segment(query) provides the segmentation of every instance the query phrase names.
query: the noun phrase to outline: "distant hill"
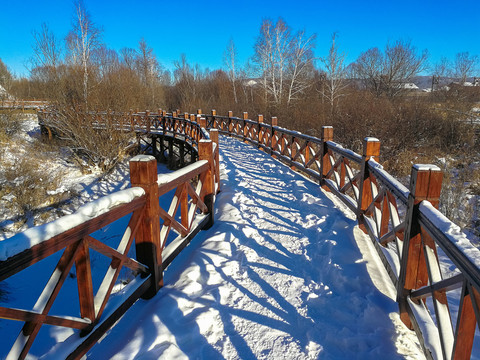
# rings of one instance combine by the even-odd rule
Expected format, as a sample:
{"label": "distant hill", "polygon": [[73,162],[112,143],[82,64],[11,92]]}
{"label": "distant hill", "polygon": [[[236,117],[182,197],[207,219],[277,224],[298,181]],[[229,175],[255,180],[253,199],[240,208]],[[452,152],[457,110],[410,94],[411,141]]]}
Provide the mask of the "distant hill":
{"label": "distant hill", "polygon": [[[417,76],[412,79],[411,82],[415,84],[419,89],[424,90],[431,90],[432,84],[432,76]],[[459,78],[449,77],[444,77],[440,79],[439,85],[440,87],[449,85],[452,83],[459,82]],[[471,77],[466,79],[467,84],[468,83],[473,84],[474,81],[473,77]]]}

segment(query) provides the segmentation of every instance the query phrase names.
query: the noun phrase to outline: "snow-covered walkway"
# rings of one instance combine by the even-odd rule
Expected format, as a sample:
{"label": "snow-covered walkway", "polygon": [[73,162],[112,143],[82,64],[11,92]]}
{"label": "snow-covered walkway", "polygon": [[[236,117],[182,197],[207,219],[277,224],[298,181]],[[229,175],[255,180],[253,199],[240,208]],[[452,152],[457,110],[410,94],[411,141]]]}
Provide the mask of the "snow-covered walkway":
{"label": "snow-covered walkway", "polygon": [[223,166],[222,191],[217,197],[215,223],[211,229],[200,233],[166,271],[164,288],[151,300],[139,300],[99,344],[94,346],[88,354],[88,359],[178,359],[182,358],[201,359],[371,359],[422,358],[421,350],[415,342],[415,335],[404,328],[398,318],[393,288],[380,264],[373,255],[373,247],[357,226],[353,215],[315,184],[292,171],[266,154],[234,139],[222,137],[220,146]]}

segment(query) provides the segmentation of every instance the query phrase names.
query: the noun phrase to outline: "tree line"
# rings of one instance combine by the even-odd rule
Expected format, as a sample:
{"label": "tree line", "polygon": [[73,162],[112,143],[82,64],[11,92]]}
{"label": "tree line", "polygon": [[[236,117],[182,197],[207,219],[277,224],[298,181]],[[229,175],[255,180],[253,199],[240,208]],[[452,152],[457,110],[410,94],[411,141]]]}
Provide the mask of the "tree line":
{"label": "tree line", "polygon": [[[347,56],[340,46],[338,33],[331,34],[327,56],[316,57],[317,36],[303,30],[295,31],[282,19],[263,19],[253,49],[253,54],[246,63],[239,63],[236,46],[233,40],[228,43],[224,52],[224,68],[215,70],[203,69],[197,64],[189,62],[185,55],[181,55],[170,71],[166,69],[145,39],[140,39],[137,48],[123,48],[117,51],[107,47],[102,38],[102,28],[95,23],[81,0],[73,2],[72,27],[61,39],[44,24],[32,35],[33,51],[32,66],[29,78],[14,78],[0,59],[0,84],[17,98],[33,98],[49,100],[59,109],[128,111],[132,109],[180,109],[191,113],[195,108],[216,109],[219,114],[232,110],[239,115],[243,111],[268,117],[277,115],[281,125],[317,136],[322,125],[334,125],[337,129],[335,137],[349,147],[359,151],[361,138],[368,135],[377,136],[385,142],[386,155],[391,162],[398,154],[420,146],[448,150],[468,147],[474,140],[461,135],[463,122],[476,102],[480,100],[479,87],[466,87],[462,85],[477,72],[478,57],[467,52],[457,54],[453,61],[442,58],[438,64],[428,65],[428,51],[419,51],[410,41],[400,40],[390,42],[382,48],[372,48],[362,52],[353,63],[346,63]],[[414,92],[406,86],[414,77],[429,71],[432,75],[431,93]]]}

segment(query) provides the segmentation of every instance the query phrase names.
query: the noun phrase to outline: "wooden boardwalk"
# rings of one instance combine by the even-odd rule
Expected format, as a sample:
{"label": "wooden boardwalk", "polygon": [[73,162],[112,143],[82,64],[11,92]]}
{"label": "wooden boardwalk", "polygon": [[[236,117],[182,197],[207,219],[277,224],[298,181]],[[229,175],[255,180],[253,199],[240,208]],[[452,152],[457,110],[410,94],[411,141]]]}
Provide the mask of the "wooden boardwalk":
{"label": "wooden boardwalk", "polygon": [[[267,125],[261,115],[251,121],[245,112],[242,117],[220,116],[213,110],[211,114],[183,115],[159,111],[155,113],[94,113],[89,123],[101,132],[102,125],[136,133],[148,142],[153,153],[158,150],[154,137],[161,136],[187,143],[200,160],[168,177],[157,177],[154,158],[131,159],[132,188],[127,197],[116,193],[98,201],[109,203],[119,195],[124,201],[99,213],[90,213],[98,204],[89,205],[74,216],[75,223],[89,213],[88,220],[73,227],[66,227],[64,218],[18,235],[11,250],[7,242],[0,243],[0,279],[7,279],[60,250],[65,249],[51,276],[32,310],[0,306],[0,317],[25,323],[11,351],[11,358],[25,358],[42,325],[50,325],[78,329],[77,335],[86,336],[77,340],[78,348],[68,358],[80,358],[139,297],[152,298],[164,284],[163,271],[200,229],[209,229],[214,223],[214,219],[215,199],[220,189],[218,132],[224,134],[263,150],[262,157],[254,156],[255,164],[249,164],[245,158],[241,163],[253,169],[263,166],[271,156],[313,180],[311,189],[286,188],[277,195],[295,203],[320,191],[320,186],[328,191],[354,214],[354,220],[370,240],[386,270],[383,281],[394,283],[393,297],[398,302],[402,322],[415,330],[428,359],[467,359],[476,354],[479,339],[475,329],[480,321],[480,253],[456,227],[437,210],[442,180],[441,170],[431,165],[413,165],[409,189],[402,185],[379,165],[380,140],[366,137],[362,154],[357,154],[334,142],[332,127],[323,127],[320,139],[279,127],[276,117]],[[80,315],[66,316],[51,315],[50,310],[69,272],[74,264],[77,272]],[[130,213],[131,217],[117,247],[113,248],[95,238],[94,232]],[[131,269],[141,280],[131,282],[135,288],[123,299],[116,298],[117,309],[110,307],[110,298],[122,266]],[[92,267],[89,260],[90,248],[111,259],[110,268],[97,291],[92,288]],[[302,225],[303,231],[310,233],[310,219],[298,221],[296,208],[286,208],[281,220],[293,227]],[[252,177],[232,184],[245,190],[265,178],[259,170]],[[250,235],[263,232],[262,225],[257,222],[262,209],[255,209],[252,214]],[[248,150],[240,147],[233,152],[230,163],[235,164]],[[252,192],[247,204],[265,199],[264,193]],[[135,244],[137,256],[133,259],[126,253]],[[268,182],[260,186],[269,197],[276,191],[268,191]],[[216,217],[225,220],[228,210],[222,210]],[[173,197],[165,205],[160,204],[168,193]],[[53,129],[55,115],[50,123],[44,122],[44,127]],[[316,224],[319,232],[329,224]],[[268,206],[281,206],[280,199]],[[284,241],[272,240],[274,247]],[[315,343],[322,347],[321,335]],[[334,211],[333,205],[327,205],[327,211]],[[311,245],[313,233],[306,237]],[[276,179],[270,177],[274,188]]]}

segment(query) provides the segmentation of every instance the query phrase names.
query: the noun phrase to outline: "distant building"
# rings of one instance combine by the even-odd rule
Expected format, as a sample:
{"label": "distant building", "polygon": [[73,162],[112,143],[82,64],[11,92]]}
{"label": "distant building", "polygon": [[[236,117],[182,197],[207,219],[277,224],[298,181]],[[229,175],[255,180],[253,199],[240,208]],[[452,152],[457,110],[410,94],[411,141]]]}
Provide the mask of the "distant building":
{"label": "distant building", "polygon": [[413,90],[419,90],[419,88],[416,84],[412,83],[407,83],[403,84],[403,86],[404,89]]}

